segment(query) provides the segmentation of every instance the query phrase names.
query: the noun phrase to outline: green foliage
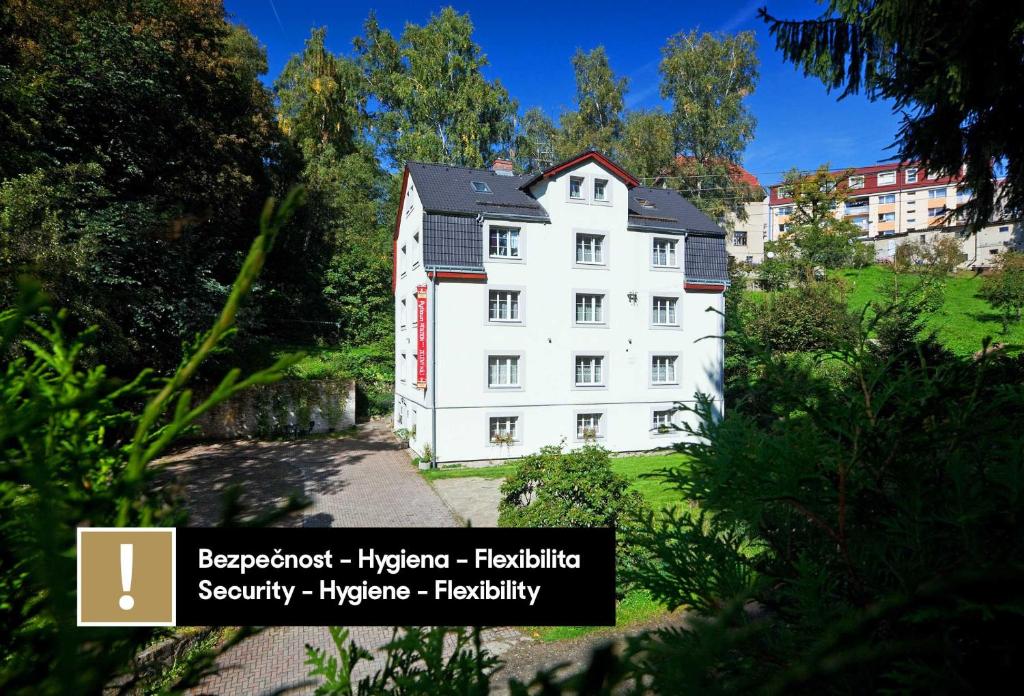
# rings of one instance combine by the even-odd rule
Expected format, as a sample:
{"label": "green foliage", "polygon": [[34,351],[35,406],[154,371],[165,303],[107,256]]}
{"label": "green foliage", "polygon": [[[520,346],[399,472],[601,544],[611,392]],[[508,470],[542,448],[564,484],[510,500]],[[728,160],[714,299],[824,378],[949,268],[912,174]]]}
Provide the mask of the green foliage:
{"label": "green foliage", "polygon": [[349,630],[339,627],[329,627],[329,633],[337,655],[330,654],[325,650],[306,644],[307,659],[305,663],[310,666],[309,677],[319,677],[323,680],[314,691],[316,696],[347,696],[353,693],[352,669],[360,660],[372,660],[372,654],[354,643],[348,642]]}
{"label": "green foliage", "polygon": [[382,668],[356,683],[352,682],[351,671],[358,662],[370,658],[370,653],[352,643],[344,644],[348,634],[347,630],[332,627],[331,636],[339,657],[328,656],[326,652],[307,645],[307,664],[311,665],[310,676],[323,678],[315,693],[319,696],[371,696],[429,694],[444,696],[486,696],[489,692],[490,673],[501,665],[500,660],[483,647],[479,628],[469,629],[461,627],[394,627],[391,642],[383,647],[385,662]]}
{"label": "green foliage", "polygon": [[[847,301],[852,313],[859,314],[869,303],[876,307],[885,307],[891,298],[896,299],[902,298],[919,283],[925,282],[938,289],[927,292],[926,312],[920,315],[926,334],[934,334],[939,344],[958,355],[968,357],[976,353],[985,339],[997,336],[1002,329],[1001,317],[979,294],[986,277],[969,273],[958,273],[947,277],[937,278],[928,273],[894,273],[893,269],[880,265],[875,265],[859,270],[843,270],[835,274],[842,279],[847,290]],[[1006,351],[1016,355],[1024,346],[1024,323],[1011,323],[1007,334],[1000,337]],[[891,294],[898,289],[898,295]]]}
{"label": "green foliage", "polygon": [[855,224],[843,217],[836,217],[835,211],[843,205],[848,194],[847,185],[849,172],[830,172],[826,163],[810,176],[793,169],[784,178],[784,185],[793,200],[793,212],[790,218],[788,234],[799,252],[800,266],[833,269],[852,265],[860,247],[854,240],[863,233]]}
{"label": "green foliage", "polygon": [[1019,583],[1024,553],[1017,512],[1024,504],[1021,488],[1024,441],[1011,425],[1024,410],[1021,361],[924,358],[914,345],[904,357],[870,350],[868,325],[836,350],[853,377],[842,388],[795,389],[789,370],[767,357],[763,374],[782,416],[768,420],[742,414],[716,420],[707,402],[697,408],[702,420],[693,443],[682,447],[694,461],[667,478],[708,514],[703,520],[673,519],[647,528],[642,539],[656,548],[657,562],[640,569],[641,582],[671,605],[686,602],[711,621],[706,626],[665,639],[674,658],[706,641],[716,648],[678,674],[665,664],[666,673],[691,688],[718,673],[720,691],[741,692],[757,686],[776,693],[833,691],[854,683],[862,693],[885,689],[943,690],[953,683],[969,689],[998,681],[1022,654],[1013,636],[1024,602]]}
{"label": "green foliage", "polygon": [[986,278],[979,294],[995,309],[999,311],[1003,327],[1003,334],[1007,333],[1011,322],[1019,323],[1024,305],[1024,254],[1010,252],[1000,255],[994,272]]}
{"label": "green foliage", "polygon": [[[885,100],[904,116],[898,139],[900,159],[925,162],[930,170],[956,174],[966,164],[965,184],[976,193],[974,199],[962,208],[973,222],[984,223],[1001,207],[1011,218],[1024,212],[1024,143],[1013,124],[1020,121],[1019,95],[1022,91],[1024,48],[1018,40],[1024,20],[1024,9],[1018,2],[994,6],[976,1],[951,5],[944,1],[872,0],[865,2],[830,1],[822,17],[804,21],[784,21],[760,11],[785,59],[803,68],[804,74],[819,77],[830,90],[841,90],[840,98],[863,90],[871,100]],[[1006,179],[997,190],[995,167],[1005,163]],[[1005,75],[1007,79],[993,80],[992,75]]]}
{"label": "green foliage", "polygon": [[622,128],[622,138],[619,146],[620,160],[627,170],[637,177],[659,177],[671,171],[675,157],[673,131],[671,117],[659,108],[627,112]]}
{"label": "green foliage", "polygon": [[661,73],[661,96],[671,102],[670,118],[672,123],[674,154],[682,156],[674,163],[676,170],[670,184],[714,219],[724,219],[729,211],[743,218],[746,214],[742,203],[756,196],[736,177],[736,167],[747,144],[753,137],[755,120],[744,100],[753,92],[758,76],[758,62],[753,31],[732,35],[691,32],[673,35],[662,50]]}
{"label": "green foliage", "polygon": [[850,337],[853,327],[853,319],[848,312],[845,300],[832,283],[811,282],[801,284],[791,289],[770,293],[752,307],[749,316],[745,317],[744,324],[750,334],[766,347],[776,351],[787,352],[821,349],[826,350],[837,346]]}
{"label": "green foliage", "polygon": [[790,283],[798,276],[798,252],[791,238],[785,237],[779,239],[765,242],[765,256],[761,264],[757,268],[757,281],[760,288],[766,291],[780,290],[789,287]]}
{"label": "green foliage", "polygon": [[304,349],[306,356],[288,370],[289,377],[304,380],[332,380],[355,379],[357,388],[357,398],[356,409],[357,415],[382,415],[391,412],[393,405],[394,374],[393,344],[390,338],[359,346],[310,347]]}
{"label": "green foliage", "polygon": [[586,445],[580,449],[564,452],[560,446],[548,446],[518,461],[514,472],[502,483],[498,523],[501,527],[611,527],[616,530],[617,548],[617,562],[620,569],[630,567],[644,551],[627,543],[627,538],[641,517],[649,513],[649,508],[640,493],[630,489],[630,480],[614,472],[608,451],[596,445]]}
{"label": "green foliage", "polygon": [[[227,23],[220,3],[6,3],[4,13],[7,25],[0,52],[1,147],[6,154],[0,172],[0,303],[10,305],[18,291],[14,278],[24,272],[38,278],[53,301],[69,309],[73,327],[99,326],[85,361],[102,360],[116,374],[132,374],[138,367],[140,355],[162,372],[171,369],[180,361],[183,341],[210,323],[227,297],[234,272],[251,239],[246,222],[255,218],[271,187],[274,135],[270,97],[257,78],[266,69],[264,55],[249,32]],[[260,326],[260,310],[254,306],[239,318],[248,327]]]}
{"label": "green foliage", "polygon": [[[147,369],[128,382],[111,377],[103,365],[82,366],[85,345],[96,337],[94,329],[78,333],[69,328],[67,310],[54,310],[37,285],[26,282],[15,306],[0,313],[0,355],[4,356],[0,376],[0,603],[0,641],[5,657],[0,675],[0,690],[14,694],[98,693],[120,675],[133,680],[131,659],[156,635],[152,629],[76,628],[75,529],[80,526],[171,526],[185,522],[183,513],[166,490],[153,487],[158,468],[151,463],[201,415],[248,387],[277,381],[298,356],[284,356],[270,367],[243,378],[239,370],[229,371],[209,396],[194,403],[189,383],[222,341],[234,332],[242,300],[250,291],[278,234],[298,200],[296,191],[276,210],[270,200],[261,219],[261,233],[254,241],[217,320],[191,344],[177,370],[165,379],[158,379]],[[214,651],[208,651],[181,675],[180,685],[193,683],[213,665]],[[228,645],[252,633],[242,631]],[[231,507],[226,518],[229,523],[237,510]]]}
{"label": "green foliage", "polygon": [[473,27],[469,17],[447,7],[422,26],[408,23],[398,39],[379,25],[372,13],[366,22],[363,36],[354,40],[360,63],[377,105],[371,112],[374,135],[390,162],[401,165],[410,160],[479,167],[487,163],[498,148],[507,149],[513,138],[513,116],[517,107],[500,82],[487,80],[482,73],[488,63],[479,46],[472,39]]}
{"label": "green foliage", "polygon": [[722,419],[706,397],[692,409],[698,419],[682,449],[690,458],[685,465],[664,473],[665,480],[702,511],[698,516],[670,515],[650,520],[635,538],[652,552],[630,575],[667,606],[690,606],[692,617],[685,626],[643,634],[629,641],[622,658],[598,651],[583,672],[560,680],[542,672],[532,685],[551,683],[544,693],[575,693],[583,682],[611,691],[635,681],[653,693],[785,694],[981,691],[999,690],[1024,655],[1018,636],[1024,610],[1024,440],[1015,425],[1024,413],[1024,361],[991,354],[976,360],[935,353],[922,344],[910,344],[902,355],[879,351],[872,345],[873,321],[868,321],[838,347],[809,353],[812,359],[838,359],[850,377],[829,385],[770,351],[750,345],[771,413],[732,410]]}
{"label": "green foliage", "polygon": [[628,87],[628,79],[616,77],[610,66],[607,54],[602,45],[587,53],[578,48],[572,59],[576,85],[576,110],[564,113],[561,118],[561,132],[558,145],[560,159],[568,158],[587,148],[596,148],[614,158],[619,158],[619,144],[623,126],[624,97]]}

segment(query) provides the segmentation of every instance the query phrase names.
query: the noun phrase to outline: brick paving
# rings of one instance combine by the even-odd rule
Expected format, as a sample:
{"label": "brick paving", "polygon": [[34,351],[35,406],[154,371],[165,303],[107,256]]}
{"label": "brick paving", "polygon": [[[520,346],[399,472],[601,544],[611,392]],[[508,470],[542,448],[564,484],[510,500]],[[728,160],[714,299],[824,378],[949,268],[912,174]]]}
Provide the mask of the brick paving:
{"label": "brick paving", "polygon": [[[187,500],[192,526],[214,525],[219,518],[225,489],[236,484],[243,491],[240,500],[246,514],[258,514],[281,503],[294,493],[310,499],[310,508],[279,522],[280,526],[350,527],[359,526],[440,527],[456,526],[456,521],[447,507],[411,465],[408,457],[393,438],[387,422],[375,422],[360,427],[359,435],[346,439],[313,439],[282,442],[238,442],[194,447],[173,456],[166,469],[173,484]],[[331,648],[329,633],[324,627],[280,627],[267,630],[235,647],[219,660],[220,673],[207,679],[194,693],[233,696],[286,693],[309,694],[315,687],[308,678],[304,645]],[[392,627],[352,627],[352,639],[368,649],[376,648],[391,639]],[[484,644],[497,654],[528,638],[514,629],[488,629]],[[364,670],[378,668],[372,662]]]}

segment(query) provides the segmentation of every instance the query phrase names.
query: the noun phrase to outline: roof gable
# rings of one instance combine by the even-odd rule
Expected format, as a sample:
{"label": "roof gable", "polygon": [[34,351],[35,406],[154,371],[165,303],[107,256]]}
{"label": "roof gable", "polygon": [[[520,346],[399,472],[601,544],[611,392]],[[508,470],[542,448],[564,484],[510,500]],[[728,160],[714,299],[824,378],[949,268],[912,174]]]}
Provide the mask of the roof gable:
{"label": "roof gable", "polygon": [[609,159],[600,152],[593,149],[588,149],[527,179],[521,186],[524,191],[542,179],[552,178],[567,170],[574,168],[589,161],[595,162],[622,181],[630,188],[639,186],[639,180],[627,171]]}

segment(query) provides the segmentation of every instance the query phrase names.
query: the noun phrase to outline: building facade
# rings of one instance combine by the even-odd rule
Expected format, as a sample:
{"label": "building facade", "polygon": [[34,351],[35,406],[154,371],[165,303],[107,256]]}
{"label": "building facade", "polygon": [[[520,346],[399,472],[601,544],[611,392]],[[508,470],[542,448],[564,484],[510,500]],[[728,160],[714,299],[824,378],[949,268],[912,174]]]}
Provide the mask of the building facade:
{"label": "building facade", "polygon": [[561,442],[570,447],[593,441],[613,451],[641,451],[668,446],[686,437],[677,427],[693,415],[673,408],[677,402],[693,404],[697,391],[709,395],[721,411],[723,358],[723,293],[727,284],[725,232],[674,191],[640,187],[636,179],[596,151],[586,151],[537,175],[513,175],[510,163],[499,160],[491,170],[409,163],[405,170],[395,235],[396,388],[394,426],[408,431],[412,449],[441,463],[518,457]]}
{"label": "building facade", "polygon": [[[971,193],[960,185],[960,178],[939,176],[914,163],[903,162],[869,166],[834,173],[849,173],[845,181],[838,182],[846,193],[846,200],[835,212],[836,216],[846,218],[862,229],[865,236],[870,238],[919,232],[944,225],[947,214],[969,200]],[[769,200],[768,239],[775,240],[786,234],[795,203],[783,183],[770,186]]]}
{"label": "building facade", "polygon": [[751,265],[759,264],[763,261],[765,250],[764,245],[767,240],[769,223],[769,212],[768,197],[759,200],[745,203],[746,219],[741,221],[736,215],[730,215],[727,224],[726,246],[727,252],[736,262]]}

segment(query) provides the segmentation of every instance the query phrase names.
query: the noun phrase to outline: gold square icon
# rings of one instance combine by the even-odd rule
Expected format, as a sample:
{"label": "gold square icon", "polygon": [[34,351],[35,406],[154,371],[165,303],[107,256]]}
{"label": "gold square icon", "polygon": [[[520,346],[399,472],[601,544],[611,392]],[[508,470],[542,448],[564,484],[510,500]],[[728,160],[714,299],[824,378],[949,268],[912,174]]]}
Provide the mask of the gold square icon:
{"label": "gold square icon", "polygon": [[175,626],[175,528],[93,528],[86,527],[77,529],[78,626]]}

